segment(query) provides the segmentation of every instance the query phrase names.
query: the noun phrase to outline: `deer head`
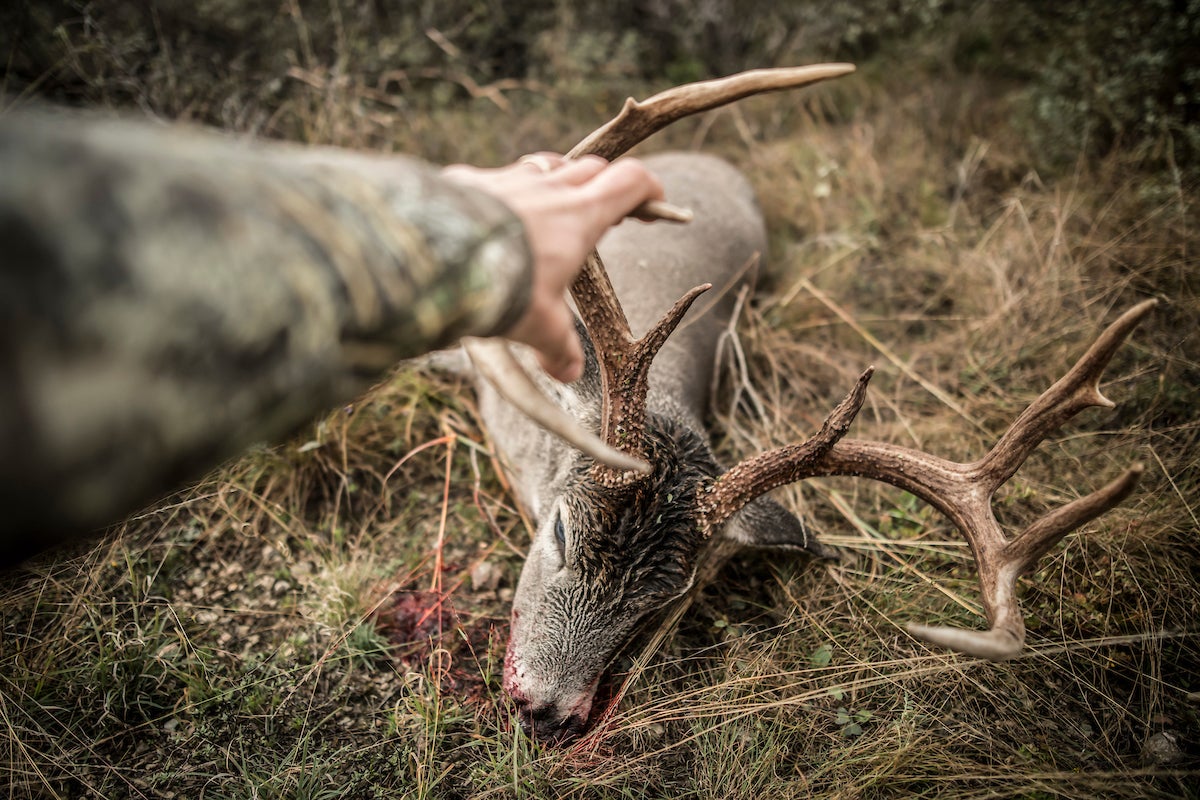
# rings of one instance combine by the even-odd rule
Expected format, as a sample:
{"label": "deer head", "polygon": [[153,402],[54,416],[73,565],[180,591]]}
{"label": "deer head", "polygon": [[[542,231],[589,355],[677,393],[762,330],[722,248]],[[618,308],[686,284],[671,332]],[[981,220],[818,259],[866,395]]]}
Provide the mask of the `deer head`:
{"label": "deer head", "polygon": [[[761,496],[777,487],[811,477],[845,474],[883,481],[912,492],[948,515],[968,540],[978,564],[988,632],[909,625],[909,632],[920,639],[982,658],[1000,660],[1016,656],[1024,645],[1024,627],[1016,595],[1016,579],[1067,533],[1117,505],[1133,488],[1142,470],[1137,464],[1104,488],[1051,512],[1011,539],[999,528],[990,499],[1042,440],[1085,407],[1113,405],[1098,392],[1099,377],[1118,346],[1155,303],[1150,300],[1130,310],[1107,329],[1077,364],[1021,415],[985,457],[970,463],[957,463],[895,445],[844,438],[865,397],[872,370],[868,368],[811,439],[749,458],[726,472],[717,464],[700,432],[670,416],[647,410],[649,365],[706,285],[691,289],[639,339],[635,339],[598,254],[592,252],[571,291],[586,331],[586,374],[577,387],[555,387],[560,400],[573,414],[543,399],[503,346],[474,343],[467,347],[477,365],[508,364],[494,375],[500,393],[581,449],[556,480],[557,496],[542,515],[515,595],[503,684],[517,705],[523,725],[543,741],[560,742],[584,730],[598,680],[639,624],[689,590],[707,545],[718,535],[749,545],[786,547],[829,556],[788,511]],[[593,152],[611,159],[675,119],[752,94],[803,85],[853,71],[849,64],[758,71],[670,90],[641,103],[629,101],[619,116],[571,150],[571,157]]]}

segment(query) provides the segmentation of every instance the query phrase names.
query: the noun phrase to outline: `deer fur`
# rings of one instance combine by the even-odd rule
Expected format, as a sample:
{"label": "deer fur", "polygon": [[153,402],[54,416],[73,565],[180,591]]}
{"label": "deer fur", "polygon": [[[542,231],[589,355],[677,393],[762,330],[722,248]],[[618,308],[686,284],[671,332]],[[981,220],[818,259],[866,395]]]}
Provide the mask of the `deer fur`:
{"label": "deer fur", "polygon": [[[486,381],[479,381],[480,411],[521,500],[538,525],[514,598],[510,639],[504,667],[504,688],[514,698],[523,725],[540,739],[556,743],[579,733],[585,727],[597,683],[619,649],[643,621],[689,590],[708,539],[695,523],[696,493],[723,471],[712,456],[704,426],[718,340],[729,322],[740,277],[767,249],[764,221],[753,191],[745,177],[727,162],[702,154],[676,153],[646,158],[647,165],[663,181],[668,198],[695,211],[695,222],[685,226],[623,222],[604,238],[598,248],[635,336],[641,336],[682,293],[705,280],[717,287],[698,301],[652,363],[647,404],[647,446],[653,471],[649,479],[632,487],[603,487],[590,478],[591,459],[542,429],[500,397]],[[824,557],[832,556],[791,514],[772,501],[760,497],[715,532],[743,544],[803,550]],[[586,355],[585,375],[572,385],[560,385],[541,372],[528,352],[520,357],[543,391],[571,414],[595,431],[601,411],[601,385],[594,352],[581,323]]]}

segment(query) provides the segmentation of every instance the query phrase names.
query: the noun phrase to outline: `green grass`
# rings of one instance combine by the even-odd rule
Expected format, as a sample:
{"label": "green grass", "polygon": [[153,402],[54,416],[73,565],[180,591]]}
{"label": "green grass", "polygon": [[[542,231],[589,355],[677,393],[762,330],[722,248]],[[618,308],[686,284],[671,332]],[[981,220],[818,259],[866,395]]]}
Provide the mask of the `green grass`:
{"label": "green grass", "polygon": [[[981,455],[1017,413],[1067,368],[1108,320],[1146,295],[1167,301],[1118,354],[1102,385],[1118,409],[1085,413],[1037,451],[998,500],[1002,517],[1013,528],[1096,487],[1136,460],[1149,471],[1132,499],[1059,545],[1020,586],[1030,643],[1022,658],[997,666],[930,650],[904,633],[905,622],[982,625],[969,551],[948,522],[909,495],[861,480],[818,480],[777,493],[847,557],[834,567],[740,553],[712,565],[713,579],[617,667],[618,698],[592,734],[562,751],[536,748],[517,728],[499,682],[508,611],[529,529],[493,459],[465,383],[404,368],[353,406],[334,411],[289,442],[251,453],[118,527],[106,540],[46,556],[5,577],[0,595],[0,782],[10,797],[407,798],[1195,797],[1200,780],[1200,603],[1196,391],[1200,383],[1196,188],[1144,170],[1132,150],[1045,175],[1020,132],[1025,122],[1007,89],[975,78],[901,74],[884,64],[807,96],[762,98],[668,130],[652,147],[702,147],[739,163],[759,189],[773,236],[759,291],[738,326],[745,371],[725,365],[712,433],[726,461],[809,434],[867,363],[880,367],[853,435],[899,442],[960,459]],[[529,150],[567,147],[619,106],[612,82],[508,91],[507,111],[485,98],[408,113],[314,62],[275,109],[273,136],[409,151],[435,160],[501,163]],[[1172,763],[1144,758],[1145,742],[1163,731],[1177,738],[1184,755]],[[146,97],[165,88],[146,75]]]}

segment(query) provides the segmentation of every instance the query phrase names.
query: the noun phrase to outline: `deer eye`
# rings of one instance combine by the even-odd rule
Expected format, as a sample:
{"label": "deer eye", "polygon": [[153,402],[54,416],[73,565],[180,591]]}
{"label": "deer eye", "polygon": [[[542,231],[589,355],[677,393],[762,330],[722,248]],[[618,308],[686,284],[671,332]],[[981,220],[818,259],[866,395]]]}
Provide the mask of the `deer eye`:
{"label": "deer eye", "polygon": [[555,536],[559,546],[560,550],[565,547],[565,538],[566,540],[565,529],[561,515],[556,517],[554,529]]}

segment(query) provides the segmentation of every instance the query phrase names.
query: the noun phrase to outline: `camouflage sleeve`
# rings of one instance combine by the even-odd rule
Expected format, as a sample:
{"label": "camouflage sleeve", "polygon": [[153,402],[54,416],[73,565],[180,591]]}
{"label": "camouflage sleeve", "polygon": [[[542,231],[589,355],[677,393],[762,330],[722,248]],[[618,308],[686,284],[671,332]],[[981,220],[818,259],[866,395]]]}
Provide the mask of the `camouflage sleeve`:
{"label": "camouflage sleeve", "polygon": [[43,112],[0,116],[0,562],[43,547],[53,539],[106,524],[258,441],[277,439],[318,413],[360,393],[400,360],[451,343],[464,334],[490,335],[510,328],[528,304],[530,256],[520,223],[502,202],[442,180],[434,168],[412,160],[239,142],[211,133]]}

